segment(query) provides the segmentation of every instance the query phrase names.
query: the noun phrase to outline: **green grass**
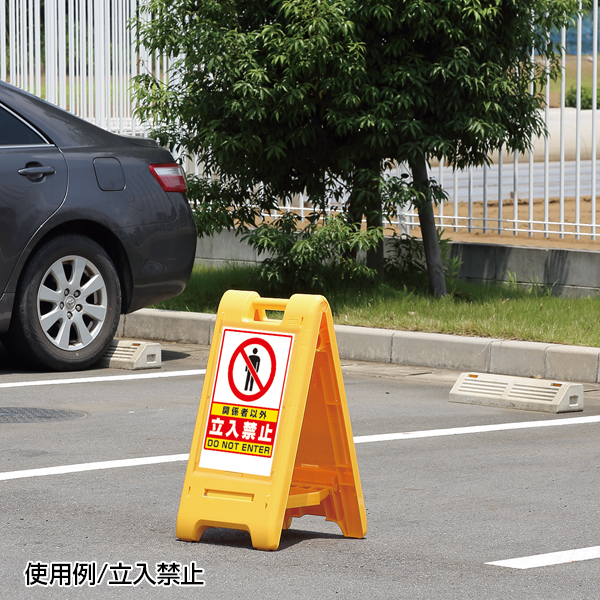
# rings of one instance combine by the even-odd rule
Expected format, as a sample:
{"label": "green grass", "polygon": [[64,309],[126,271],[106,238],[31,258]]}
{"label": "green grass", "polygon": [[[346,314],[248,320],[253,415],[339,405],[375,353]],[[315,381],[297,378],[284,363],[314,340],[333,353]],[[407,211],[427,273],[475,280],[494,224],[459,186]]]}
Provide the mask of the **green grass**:
{"label": "green grass", "polygon": [[[514,285],[479,286],[461,282],[452,283],[452,294],[440,300],[413,290],[400,289],[384,284],[337,292],[327,295],[336,323],[369,327],[534,341],[600,347],[600,298],[570,299],[554,297],[539,287],[531,292],[516,289]],[[257,282],[256,272],[254,268],[232,266],[225,269],[195,268],[186,290],[178,297],[158,304],[154,308],[215,313],[222,294],[229,289],[254,290],[264,297],[269,295]]]}

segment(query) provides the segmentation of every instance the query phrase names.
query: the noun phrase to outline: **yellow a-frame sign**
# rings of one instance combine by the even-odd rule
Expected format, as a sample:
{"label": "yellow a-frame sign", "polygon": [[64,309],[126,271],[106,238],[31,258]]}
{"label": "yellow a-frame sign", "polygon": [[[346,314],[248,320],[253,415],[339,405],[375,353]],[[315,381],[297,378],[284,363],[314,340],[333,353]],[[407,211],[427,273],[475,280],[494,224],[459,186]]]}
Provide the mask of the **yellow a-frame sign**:
{"label": "yellow a-frame sign", "polygon": [[[346,537],[363,538],[366,533],[366,515],[330,308],[323,296],[295,294],[288,300],[262,298],[255,292],[229,291],[221,298],[177,520],[177,535],[181,540],[198,541],[207,527],[221,527],[249,531],[254,548],[272,550],[278,549],[282,529],[289,527],[293,518],[308,514],[319,515],[337,523]],[[268,319],[266,311],[285,311],[281,320]]]}

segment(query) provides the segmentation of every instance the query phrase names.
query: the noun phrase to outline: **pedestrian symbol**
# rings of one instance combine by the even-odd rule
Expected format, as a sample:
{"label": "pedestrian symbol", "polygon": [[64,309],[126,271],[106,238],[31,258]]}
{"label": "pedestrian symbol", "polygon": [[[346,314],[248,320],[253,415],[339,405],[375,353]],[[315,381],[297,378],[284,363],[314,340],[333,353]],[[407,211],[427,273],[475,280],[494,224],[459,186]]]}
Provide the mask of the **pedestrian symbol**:
{"label": "pedestrian symbol", "polygon": [[253,402],[265,395],[271,386],[275,378],[277,364],[275,352],[270,344],[263,338],[253,337],[241,343],[234,351],[229,362],[228,375],[228,380],[230,388],[235,397],[246,402]]}
{"label": "pedestrian symbol", "polygon": [[248,356],[248,358],[251,364],[250,366],[246,365],[245,369],[247,373],[246,381],[244,391],[252,391],[254,383],[254,379],[253,372],[258,373],[260,366],[260,358],[257,354],[259,349],[256,347],[252,350],[252,354]]}

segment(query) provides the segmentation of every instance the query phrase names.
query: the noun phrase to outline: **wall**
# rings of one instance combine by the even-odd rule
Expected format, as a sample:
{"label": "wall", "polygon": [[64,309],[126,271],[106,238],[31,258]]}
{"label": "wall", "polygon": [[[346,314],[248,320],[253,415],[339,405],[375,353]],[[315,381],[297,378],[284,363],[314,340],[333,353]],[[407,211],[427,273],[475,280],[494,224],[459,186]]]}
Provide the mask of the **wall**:
{"label": "wall", "polygon": [[600,252],[596,251],[499,245],[493,244],[465,243],[451,243],[451,256],[456,257],[462,262],[459,272],[460,277],[470,281],[487,283],[504,282],[514,279],[519,285],[528,286],[535,283],[552,287],[552,294],[569,297],[579,297],[600,294]]}
{"label": "wall", "polygon": [[[552,287],[553,294],[562,296],[577,297],[600,294],[600,251],[543,248],[475,243],[450,242],[451,256],[462,262],[459,272],[460,277],[473,282],[486,283],[505,282],[511,280],[522,286],[529,286],[532,282]],[[232,232],[224,232],[219,235],[198,239],[196,262],[209,266],[222,266],[229,262],[245,264],[257,264],[264,256],[258,257],[256,251]]]}

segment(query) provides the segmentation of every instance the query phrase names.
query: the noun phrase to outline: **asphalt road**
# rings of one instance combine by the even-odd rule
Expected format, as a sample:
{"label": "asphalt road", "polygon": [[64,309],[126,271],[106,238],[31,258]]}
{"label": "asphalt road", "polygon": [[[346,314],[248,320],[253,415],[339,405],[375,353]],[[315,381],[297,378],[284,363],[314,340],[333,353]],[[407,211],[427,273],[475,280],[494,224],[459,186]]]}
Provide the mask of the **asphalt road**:
{"label": "asphalt road", "polygon": [[[315,516],[294,520],[293,529],[283,532],[279,551],[264,552],[253,549],[247,533],[228,530],[207,530],[200,543],[181,542],[175,537],[175,524],[186,464],[181,456],[189,451],[203,377],[189,372],[206,367],[207,347],[163,344],[164,373],[174,375],[167,378],[85,381],[92,377],[131,376],[131,372],[105,369],[77,374],[37,373],[21,369],[0,346],[0,410],[8,407],[76,411],[69,420],[22,423],[0,422],[0,598],[135,598],[286,599],[373,598],[441,600],[461,599],[597,599],[600,576],[600,558],[520,569],[485,563],[599,546],[600,423],[575,421],[567,427],[556,424],[600,414],[600,386],[585,384],[585,412],[566,415],[554,415],[448,403],[448,393],[458,376],[457,372],[367,363],[342,362],[354,436],[419,431],[430,432],[428,437],[406,436],[402,439],[357,443],[356,448],[368,519],[368,532],[365,540],[344,539],[336,525]],[[90,465],[88,471],[60,474],[30,470],[145,457],[171,457],[171,461],[136,466]],[[82,576],[83,584],[65,587],[67,562],[72,568],[92,565],[105,572],[99,584],[89,587],[90,576]],[[205,581],[205,586],[166,584],[168,570],[156,564],[185,566],[191,581]],[[531,428],[476,432],[454,429],[506,423],[530,423]],[[27,576],[46,582],[53,572],[55,585],[26,587]],[[107,582],[125,577],[143,579],[138,585],[112,585]],[[7,473],[24,471],[19,478],[7,479]],[[33,385],[48,380],[62,383]]]}

